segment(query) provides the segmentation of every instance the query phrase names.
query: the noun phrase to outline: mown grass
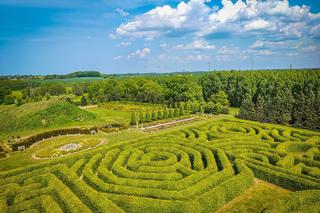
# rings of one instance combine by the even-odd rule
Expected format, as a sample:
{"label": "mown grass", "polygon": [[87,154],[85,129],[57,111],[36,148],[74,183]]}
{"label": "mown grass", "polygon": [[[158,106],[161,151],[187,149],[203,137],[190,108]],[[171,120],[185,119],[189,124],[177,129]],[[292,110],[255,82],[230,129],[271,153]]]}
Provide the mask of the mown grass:
{"label": "mown grass", "polygon": [[255,179],[255,183],[249,189],[239,196],[218,210],[216,213],[244,213],[248,212],[253,213],[260,213],[272,203],[277,200],[285,197],[291,194],[291,192],[287,190],[272,184],[262,181],[258,179]]}
{"label": "mown grass", "polygon": [[69,103],[62,101],[53,100],[49,101],[46,101],[34,103],[30,103],[17,107],[12,107],[0,113],[0,120],[2,121],[0,124],[0,139],[5,140],[11,136],[24,136],[51,129],[62,128],[70,126],[74,126],[85,125],[94,120],[95,119],[95,115],[89,112],[83,110]]}

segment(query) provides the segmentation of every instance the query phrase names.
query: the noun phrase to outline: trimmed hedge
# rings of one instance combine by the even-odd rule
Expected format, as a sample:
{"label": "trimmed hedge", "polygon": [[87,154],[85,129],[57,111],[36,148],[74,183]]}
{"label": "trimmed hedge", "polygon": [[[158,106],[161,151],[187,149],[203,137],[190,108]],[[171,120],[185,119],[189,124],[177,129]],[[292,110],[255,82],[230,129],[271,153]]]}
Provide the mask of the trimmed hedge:
{"label": "trimmed hedge", "polygon": [[35,143],[52,137],[56,137],[61,135],[76,134],[92,134],[89,132],[94,131],[98,132],[98,128],[96,127],[93,127],[89,128],[70,128],[66,129],[54,130],[37,134],[24,139],[22,139],[18,142],[12,145],[12,151],[18,151],[18,147],[21,146],[25,146],[25,148],[29,148],[31,145]]}

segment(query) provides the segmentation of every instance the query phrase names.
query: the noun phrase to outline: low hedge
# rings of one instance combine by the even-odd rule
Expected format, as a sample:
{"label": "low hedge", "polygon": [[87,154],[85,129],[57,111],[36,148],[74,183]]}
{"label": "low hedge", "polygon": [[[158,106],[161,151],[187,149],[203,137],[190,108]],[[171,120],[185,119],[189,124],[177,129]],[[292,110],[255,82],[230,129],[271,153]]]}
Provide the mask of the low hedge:
{"label": "low hedge", "polygon": [[301,191],[293,193],[291,193],[287,196],[286,197],[271,203],[272,204],[263,211],[263,212],[268,213],[276,213],[280,212],[284,213],[301,212],[301,213],[306,212],[320,212],[320,190],[307,190],[305,191]]}
{"label": "low hedge", "polygon": [[54,130],[37,134],[24,139],[20,139],[20,141],[12,145],[12,151],[18,151],[18,147],[21,146],[25,146],[25,148],[29,148],[31,145],[35,143],[52,137],[56,137],[61,135],[76,134],[91,134],[91,131],[98,131],[98,128],[96,127],[93,127],[89,128],[73,128]]}
{"label": "low hedge", "polygon": [[287,189],[295,191],[299,190],[316,189],[320,189],[320,183],[316,182],[300,177],[302,175],[294,175],[293,171],[292,174],[288,174],[284,172],[278,171],[274,169],[263,167],[254,163],[247,161],[246,160],[246,165],[250,168],[251,168],[254,173],[256,177],[261,179],[272,183],[283,187]]}

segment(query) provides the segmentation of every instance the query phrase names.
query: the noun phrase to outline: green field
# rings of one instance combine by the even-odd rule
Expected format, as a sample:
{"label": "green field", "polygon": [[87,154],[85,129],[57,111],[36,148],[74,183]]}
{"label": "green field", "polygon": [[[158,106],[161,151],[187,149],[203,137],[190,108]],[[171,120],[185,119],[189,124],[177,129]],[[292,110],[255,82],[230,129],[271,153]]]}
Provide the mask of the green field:
{"label": "green field", "polygon": [[[64,136],[47,140],[23,152],[9,153],[9,157],[1,160],[0,169],[0,201],[1,209],[10,212],[32,211],[77,212],[195,212],[313,212],[319,211],[320,175],[320,133],[312,131],[236,119],[225,116],[214,117],[150,133],[135,129],[130,129],[109,134],[100,133],[96,135]],[[98,140],[106,141],[101,146],[62,157],[49,159],[34,159],[35,154],[48,158],[48,153],[66,144],[81,140],[91,140],[95,146]],[[87,108],[89,112],[109,116],[99,111],[101,106],[97,108]]]}
{"label": "green field", "polygon": [[104,104],[88,106],[81,109],[64,101],[61,101],[57,99],[50,99],[52,100],[25,104],[19,107],[12,105],[0,105],[0,120],[2,121],[0,124],[0,140],[4,141],[13,136],[17,137],[18,136],[23,137],[32,135],[44,131],[69,127],[86,126],[101,126],[116,123],[125,125],[129,125],[131,113],[137,111],[137,112],[150,112],[165,108],[163,105],[153,104],[125,103],[112,102]]}

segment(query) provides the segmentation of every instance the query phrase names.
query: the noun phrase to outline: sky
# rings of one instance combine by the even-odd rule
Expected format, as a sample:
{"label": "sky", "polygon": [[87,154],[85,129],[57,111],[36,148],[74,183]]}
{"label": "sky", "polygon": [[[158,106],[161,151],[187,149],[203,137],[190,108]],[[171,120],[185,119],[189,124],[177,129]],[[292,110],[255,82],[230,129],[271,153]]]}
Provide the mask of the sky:
{"label": "sky", "polygon": [[184,0],[114,0],[0,0],[0,75],[31,74],[35,75],[56,74],[63,74],[81,70],[96,70],[106,74],[123,73],[176,72],[186,71],[265,69],[302,68],[320,68],[320,5],[318,0],[259,0]]}

